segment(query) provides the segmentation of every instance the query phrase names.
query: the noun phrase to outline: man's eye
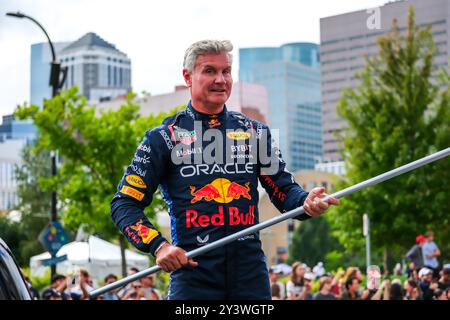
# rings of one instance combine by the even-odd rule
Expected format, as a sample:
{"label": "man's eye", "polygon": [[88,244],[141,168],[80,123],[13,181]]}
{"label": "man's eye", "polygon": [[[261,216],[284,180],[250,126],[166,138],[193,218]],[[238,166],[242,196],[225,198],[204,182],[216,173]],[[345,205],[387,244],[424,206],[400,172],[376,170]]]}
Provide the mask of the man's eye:
{"label": "man's eye", "polygon": [[213,73],[215,71],[212,69],[206,69],[206,71],[205,72],[209,74]]}

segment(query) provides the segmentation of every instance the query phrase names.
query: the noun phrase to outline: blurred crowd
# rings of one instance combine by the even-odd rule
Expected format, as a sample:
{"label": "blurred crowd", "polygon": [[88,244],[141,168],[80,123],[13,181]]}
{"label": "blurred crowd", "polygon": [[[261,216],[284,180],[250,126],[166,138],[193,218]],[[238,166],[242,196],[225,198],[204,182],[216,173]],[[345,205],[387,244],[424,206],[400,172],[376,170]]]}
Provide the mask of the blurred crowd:
{"label": "blurred crowd", "polygon": [[[450,264],[444,264],[441,268],[438,259],[440,252],[434,241],[432,232],[428,232],[424,235],[416,236],[416,243],[405,256],[409,260],[406,269],[398,263],[391,274],[387,270],[382,273],[377,266],[369,266],[364,275],[358,267],[350,267],[333,272],[327,272],[323,263],[319,262],[312,269],[304,263],[297,261],[290,265],[283,263],[278,264],[269,268],[270,282],[273,300],[450,300]],[[35,299],[50,300],[89,300],[89,293],[94,290],[94,284],[88,271],[80,268],[74,276],[68,276],[57,274],[52,277],[50,286],[40,293],[30,285],[32,293]],[[166,293],[162,294],[156,287],[157,276],[153,274],[132,282],[121,288],[112,290],[96,297],[101,300],[157,300],[166,299]],[[104,277],[102,285],[107,285],[117,281],[118,277],[112,273]],[[128,276],[139,272],[137,268],[131,268],[128,272]]]}
{"label": "blurred crowd", "polygon": [[[292,266],[292,272],[286,275],[275,266],[269,269],[270,280],[273,300],[398,300],[450,300],[450,264],[446,264],[443,269],[439,271],[439,278],[434,277],[432,270],[424,267],[419,270],[416,277],[399,274],[390,276],[379,276],[371,279],[369,275],[363,275],[359,267],[351,267],[334,273],[326,272],[321,262],[312,270],[305,263],[295,262]],[[317,267],[321,272],[313,271]]]}
{"label": "blurred crowd", "polygon": [[385,271],[383,276],[377,266],[369,266],[365,276],[358,267],[352,267],[333,273],[326,271],[321,261],[312,269],[305,264],[300,262],[293,263],[290,268],[282,264],[270,268],[269,273],[273,299],[280,300],[286,299],[291,300],[450,300],[449,290],[450,284],[450,264],[444,264],[441,269],[438,258],[441,254],[439,248],[434,242],[434,233],[430,231],[423,235],[417,235],[415,244],[406,255],[409,263],[405,271],[398,262],[392,273]]}
{"label": "blurred crowd", "polygon": [[[41,295],[35,290],[31,290],[35,299],[48,300],[88,300],[90,292],[94,290],[92,278],[87,270],[80,268],[74,276],[67,276],[59,274],[54,275],[51,280],[51,285],[43,291]],[[121,288],[112,290],[98,296],[95,300],[160,300],[162,296],[155,286],[156,279],[155,275],[148,275],[136,281],[132,282]],[[109,274],[104,279],[104,286],[117,281],[118,277],[113,274]],[[135,268],[131,268],[128,273],[129,276],[140,271]]]}

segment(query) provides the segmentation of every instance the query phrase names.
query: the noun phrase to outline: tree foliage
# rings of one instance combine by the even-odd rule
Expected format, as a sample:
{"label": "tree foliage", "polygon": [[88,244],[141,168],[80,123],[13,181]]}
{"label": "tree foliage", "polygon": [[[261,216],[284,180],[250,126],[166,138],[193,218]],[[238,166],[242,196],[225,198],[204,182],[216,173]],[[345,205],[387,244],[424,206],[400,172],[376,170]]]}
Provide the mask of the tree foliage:
{"label": "tree foliage", "polygon": [[314,218],[307,221],[303,222],[295,229],[292,240],[292,243],[289,247],[289,263],[296,261],[300,261],[309,265],[309,266],[313,266],[319,262],[319,261],[326,262],[326,257],[329,252],[343,250],[342,246],[338,243],[337,239],[332,236],[329,224],[326,218],[324,216],[319,218]]}
{"label": "tree foliage", "polygon": [[[157,115],[139,116],[139,106],[133,103],[131,94],[118,110],[98,111],[93,107],[87,105],[86,101],[74,87],[45,102],[42,110],[36,105],[25,105],[18,108],[16,115],[19,119],[31,118],[37,126],[40,136],[36,150],[56,150],[62,162],[55,177],[41,178],[39,184],[45,190],[58,190],[58,197],[60,204],[60,213],[66,226],[77,229],[82,223],[105,239],[117,238],[120,234],[113,224],[109,216],[109,204],[125,171],[146,131],[160,124],[169,114],[161,113]],[[163,209],[163,202],[160,196],[155,196],[151,206],[145,211],[151,220],[156,212]]]}
{"label": "tree foliage", "polygon": [[[390,33],[378,39],[379,55],[367,60],[367,65],[359,75],[360,85],[344,93],[338,105],[338,114],[348,122],[348,128],[340,133],[344,147],[343,156],[347,168],[346,182],[341,184],[339,188],[349,186],[450,146],[450,88],[447,70],[438,71],[433,66],[433,58],[437,52],[430,27],[422,28],[415,25],[414,12],[410,7],[406,34],[401,33],[395,21]],[[436,241],[443,245],[450,243],[448,190],[450,183],[450,159],[444,159],[370,188],[358,192],[343,200],[341,205],[329,214],[336,235],[349,252],[363,254],[362,215],[367,212],[371,220],[371,239],[374,250],[383,249],[394,254],[395,258],[400,259],[414,242],[416,235],[429,229],[435,231]]]}
{"label": "tree foliage", "polygon": [[50,221],[51,201],[51,191],[45,190],[40,186],[41,179],[48,179],[51,175],[51,160],[50,153],[45,150],[35,150],[39,137],[33,143],[25,145],[21,153],[22,164],[16,166],[15,173],[17,185],[17,194],[19,199],[19,203],[17,209],[21,212],[20,229],[22,236],[19,247],[18,255],[21,262],[27,262],[31,256],[41,253],[44,249],[42,245],[36,241],[40,233]]}

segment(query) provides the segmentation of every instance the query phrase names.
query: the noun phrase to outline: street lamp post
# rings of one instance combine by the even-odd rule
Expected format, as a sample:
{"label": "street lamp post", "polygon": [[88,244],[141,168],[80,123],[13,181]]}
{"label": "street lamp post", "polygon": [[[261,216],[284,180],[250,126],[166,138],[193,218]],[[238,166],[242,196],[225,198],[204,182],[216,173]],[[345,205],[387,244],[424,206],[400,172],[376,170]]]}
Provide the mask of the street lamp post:
{"label": "street lamp post", "polygon": [[[55,97],[58,93],[59,89],[61,89],[65,81],[67,74],[67,67],[61,68],[61,65],[59,61],[57,61],[55,52],[53,44],[47,32],[39,22],[33,18],[20,12],[9,12],[5,14],[10,17],[21,18],[25,18],[30,20],[37,24],[47,37],[49,45],[51,50],[52,58],[50,75],[49,84],[52,88],[52,97]],[[55,190],[53,190],[51,200],[51,221],[53,222],[57,221],[57,195]],[[51,150],[51,160],[52,176],[56,176],[56,152]],[[56,264],[51,264],[51,276],[56,275]],[[56,256],[56,254],[51,254],[54,259]]]}
{"label": "street lamp post", "polygon": [[365,236],[366,240],[366,261],[367,269],[371,264],[371,254],[370,235],[370,220],[367,213],[366,212],[363,216],[363,235]]}

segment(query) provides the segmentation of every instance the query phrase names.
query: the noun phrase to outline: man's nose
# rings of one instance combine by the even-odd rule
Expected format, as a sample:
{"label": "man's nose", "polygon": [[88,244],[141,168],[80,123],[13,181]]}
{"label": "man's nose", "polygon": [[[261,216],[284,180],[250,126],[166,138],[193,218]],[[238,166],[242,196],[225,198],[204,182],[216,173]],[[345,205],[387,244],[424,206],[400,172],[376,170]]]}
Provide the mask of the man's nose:
{"label": "man's nose", "polygon": [[219,73],[221,72],[217,73],[216,77],[215,78],[215,82],[218,83],[224,83],[226,82],[225,77],[223,74],[224,73]]}

